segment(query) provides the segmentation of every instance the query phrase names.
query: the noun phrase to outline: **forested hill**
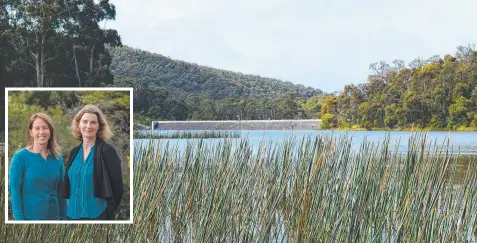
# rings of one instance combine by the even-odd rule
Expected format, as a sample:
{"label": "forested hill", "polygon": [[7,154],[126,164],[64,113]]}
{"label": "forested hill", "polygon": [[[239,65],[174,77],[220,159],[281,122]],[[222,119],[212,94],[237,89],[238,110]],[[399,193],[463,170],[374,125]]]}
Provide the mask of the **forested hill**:
{"label": "forested hill", "polygon": [[[365,83],[345,85],[342,91],[332,94],[320,94],[320,91],[277,80],[247,75],[200,66],[129,48],[111,49],[112,59],[111,70],[115,77],[116,86],[135,86],[134,112],[144,117],[148,125],[147,118],[173,120],[228,120],[240,118],[249,120],[264,119],[298,119],[319,118],[323,120],[321,127],[325,129],[343,128],[372,129],[402,129],[418,127],[436,130],[477,130],[477,52],[474,45],[458,46],[455,55],[433,56],[427,59],[418,58],[406,65],[404,61],[396,60],[389,64],[383,61],[370,64],[370,73]],[[184,95],[177,95],[179,90]]]}
{"label": "forested hill", "polygon": [[116,80],[128,78],[133,78],[148,82],[166,88],[174,93],[179,92],[185,94],[205,95],[213,99],[238,98],[248,98],[277,97],[281,94],[291,92],[300,97],[308,98],[323,92],[321,90],[294,84],[288,81],[262,77],[255,75],[250,75],[208,67],[182,61],[172,59],[159,54],[156,54],[124,46],[109,49],[112,59],[110,69]]}
{"label": "forested hill", "polygon": [[356,126],[369,129],[374,128],[395,128],[418,127],[434,129],[467,130],[475,130],[477,126],[477,52],[474,45],[458,46],[455,55],[434,56],[426,60],[421,58],[416,59],[406,66],[403,61],[396,60],[391,65],[383,61],[369,65],[372,72],[368,77],[368,82],[357,85],[346,85],[343,91],[338,96],[328,97],[321,110],[322,128],[328,128]]}

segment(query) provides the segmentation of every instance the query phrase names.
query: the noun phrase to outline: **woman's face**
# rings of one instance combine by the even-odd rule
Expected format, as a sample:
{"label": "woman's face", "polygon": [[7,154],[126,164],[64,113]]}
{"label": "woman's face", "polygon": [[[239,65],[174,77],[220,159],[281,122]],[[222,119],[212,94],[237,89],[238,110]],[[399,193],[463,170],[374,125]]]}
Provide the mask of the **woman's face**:
{"label": "woman's face", "polygon": [[29,131],[30,135],[33,139],[33,143],[39,145],[47,145],[50,137],[50,130],[47,122],[44,120],[40,118],[36,118],[32,123],[32,127]]}
{"label": "woman's face", "polygon": [[84,113],[81,118],[79,125],[79,128],[83,138],[95,138],[99,129],[99,124],[97,115],[92,113]]}

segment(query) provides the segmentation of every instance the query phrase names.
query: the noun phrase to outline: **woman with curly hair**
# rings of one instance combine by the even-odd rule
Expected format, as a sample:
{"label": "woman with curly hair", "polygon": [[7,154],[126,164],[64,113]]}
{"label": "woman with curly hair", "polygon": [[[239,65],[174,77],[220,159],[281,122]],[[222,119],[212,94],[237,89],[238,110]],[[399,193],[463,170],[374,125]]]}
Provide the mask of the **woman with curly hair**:
{"label": "woman with curly hair", "polygon": [[78,146],[72,149],[68,157],[67,168],[65,178],[65,187],[63,197],[68,198],[67,219],[92,220],[113,220],[124,192],[121,165],[121,160],[115,148],[110,144],[106,142],[112,135],[109,125],[104,115],[99,108],[93,105],[86,105],[75,115],[71,127],[73,136],[81,142]]}

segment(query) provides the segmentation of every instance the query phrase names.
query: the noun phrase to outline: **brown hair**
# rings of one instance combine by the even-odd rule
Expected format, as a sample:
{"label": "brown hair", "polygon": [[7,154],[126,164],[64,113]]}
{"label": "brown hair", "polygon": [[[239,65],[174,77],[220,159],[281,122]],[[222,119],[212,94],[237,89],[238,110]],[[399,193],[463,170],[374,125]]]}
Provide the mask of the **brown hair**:
{"label": "brown hair", "polygon": [[32,129],[33,122],[37,119],[39,118],[45,121],[48,125],[50,132],[50,136],[48,142],[47,147],[52,155],[56,158],[60,153],[60,147],[57,142],[56,137],[56,132],[54,123],[52,119],[47,115],[43,113],[36,113],[29,118],[28,123],[26,140],[27,146],[33,146],[33,138],[30,134],[30,130]]}
{"label": "brown hair", "polygon": [[106,119],[104,114],[102,112],[98,107],[94,105],[88,104],[83,107],[74,117],[71,125],[72,135],[77,139],[81,141],[82,141],[82,135],[79,129],[79,123],[82,117],[85,113],[89,113],[94,114],[97,116],[99,124],[99,128],[97,136],[98,137],[106,141],[113,135],[111,131],[110,127]]}

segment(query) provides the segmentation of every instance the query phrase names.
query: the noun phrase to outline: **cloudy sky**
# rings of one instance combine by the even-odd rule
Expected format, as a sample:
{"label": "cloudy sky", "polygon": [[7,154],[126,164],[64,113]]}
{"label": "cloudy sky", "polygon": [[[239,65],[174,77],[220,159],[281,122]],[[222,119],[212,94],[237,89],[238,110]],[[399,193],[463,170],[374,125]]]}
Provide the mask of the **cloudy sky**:
{"label": "cloudy sky", "polygon": [[117,29],[125,45],[164,55],[176,59],[213,67],[285,80],[331,92],[341,90],[345,84],[366,82],[370,64],[381,60],[389,62],[398,59],[408,63],[417,57],[428,58],[435,55],[455,54],[457,45],[477,44],[477,33],[475,29],[477,0],[401,0],[397,1],[369,0],[354,1],[348,0],[234,0],[110,0],[116,5],[117,15],[116,21],[108,21],[104,27]]}

